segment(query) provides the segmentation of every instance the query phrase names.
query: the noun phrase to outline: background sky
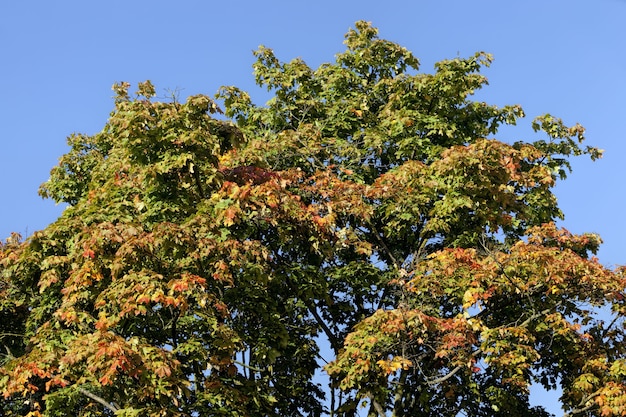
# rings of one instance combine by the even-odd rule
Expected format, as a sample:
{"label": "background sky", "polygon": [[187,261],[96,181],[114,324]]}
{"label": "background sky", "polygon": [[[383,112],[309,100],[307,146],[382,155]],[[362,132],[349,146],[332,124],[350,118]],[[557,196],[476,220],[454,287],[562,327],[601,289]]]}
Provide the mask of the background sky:
{"label": "background sky", "polygon": [[[213,95],[221,85],[238,85],[263,102],[266,95],[255,87],[252,73],[253,51],[261,44],[271,47],[283,62],[300,56],[313,68],[344,51],[343,36],[356,20],[370,20],[380,31],[380,37],[400,43],[420,58],[423,72],[432,72],[435,61],[485,51],[493,54],[496,62],[483,72],[491,82],[477,97],[495,105],[521,104],[527,115],[516,128],[503,130],[500,140],[541,139],[529,129],[533,117],[548,112],[563,119],[566,124],[582,123],[587,129],[587,144],[605,149],[605,157],[593,163],[582,157],[573,162],[574,173],[555,190],[566,217],[562,225],[574,232],[597,232],[606,241],[598,257],[606,265],[626,264],[626,222],[622,219],[626,199],[623,187],[626,176],[625,108],[626,104],[626,0],[531,0],[512,2],[497,0],[327,1],[190,1],[127,0],[89,1],[9,0],[0,2],[0,140],[0,240],[15,231],[26,236],[57,219],[63,208],[37,196],[38,185],[48,178],[49,171],[67,149],[65,138],[73,132],[93,134],[102,129],[113,106],[111,86],[114,82],[127,81],[133,84],[150,78],[163,98],[176,90],[181,98],[198,93]],[[533,398],[556,413],[554,396],[537,395]]]}

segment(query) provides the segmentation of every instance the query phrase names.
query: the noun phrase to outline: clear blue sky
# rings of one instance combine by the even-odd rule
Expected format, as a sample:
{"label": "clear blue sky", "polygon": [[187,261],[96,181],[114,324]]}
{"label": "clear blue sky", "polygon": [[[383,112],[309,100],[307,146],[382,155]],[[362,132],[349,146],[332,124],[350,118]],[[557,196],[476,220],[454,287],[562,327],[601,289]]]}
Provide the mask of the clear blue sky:
{"label": "clear blue sky", "polygon": [[606,242],[599,255],[602,262],[610,265],[626,263],[626,225],[623,215],[626,199],[622,186],[626,178],[626,128],[626,0],[531,0],[515,2],[484,0],[308,1],[170,1],[148,0],[70,1],[18,0],[0,3],[0,173],[0,239],[15,231],[26,235],[44,227],[58,216],[62,208],[38,197],[37,188],[66,149],[65,137],[74,132],[93,134],[102,128],[112,107],[112,84],[117,81],[139,82],[150,78],[163,96],[169,90],[180,90],[181,97],[196,93],[214,94],[220,85],[237,85],[256,94],[252,76],[253,51],[260,43],[272,48],[282,61],[300,57],[314,67],[333,58],[335,53],[343,51],[343,36],[356,20],[369,20],[380,29],[380,36],[406,46],[420,58],[423,71],[432,72],[433,63],[441,59],[468,55],[481,50],[495,55],[494,65],[485,72],[491,83],[480,95],[481,99],[497,105],[522,104],[528,116],[519,129],[507,130],[501,140],[532,139],[529,126],[533,117],[549,111],[569,124],[580,122],[587,128],[588,143],[606,149],[605,157],[594,164],[582,159],[574,162],[575,173],[557,188],[557,195],[566,218],[562,225],[575,232],[599,232]]}

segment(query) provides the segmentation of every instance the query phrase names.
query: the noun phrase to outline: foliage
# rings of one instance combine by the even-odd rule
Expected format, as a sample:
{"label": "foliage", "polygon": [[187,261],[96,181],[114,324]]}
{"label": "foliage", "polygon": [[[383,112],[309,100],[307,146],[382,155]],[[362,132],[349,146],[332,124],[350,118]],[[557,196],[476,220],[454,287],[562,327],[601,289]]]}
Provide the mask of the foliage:
{"label": "foliage", "polygon": [[[469,99],[488,82],[479,71],[492,61],[488,53],[438,62],[433,74],[419,72],[419,62],[407,49],[378,37],[376,29],[362,21],[346,35],[347,50],[314,71],[299,59],[283,64],[268,47],[256,50],[255,79],[273,95],[266,106],[255,106],[247,93],[235,87],[223,87],[218,94],[225,110],[205,95],[190,96],[185,103],[154,101],[155,87],[145,81],[133,95],[125,82],[115,85],[115,108],[100,134],[70,136],[70,148],[41,189],[41,195],[69,205],[57,222],[22,241],[16,234],[0,247],[0,344],[4,352],[0,367],[1,416],[181,416],[356,415],[361,403],[369,416],[548,415],[542,408],[528,405],[529,384],[563,388],[561,402],[571,415],[626,415],[626,353],[623,346],[624,273],[604,268],[593,255],[601,242],[595,234],[573,235],[553,224],[562,216],[551,188],[569,172],[569,157],[584,154],[597,159],[602,152],[582,145],[584,129],[545,114],[531,124],[546,139],[505,143],[493,138],[502,124],[514,125],[525,114],[519,106],[498,107]],[[324,368],[331,379],[327,387],[316,377],[327,349],[334,357]]]}

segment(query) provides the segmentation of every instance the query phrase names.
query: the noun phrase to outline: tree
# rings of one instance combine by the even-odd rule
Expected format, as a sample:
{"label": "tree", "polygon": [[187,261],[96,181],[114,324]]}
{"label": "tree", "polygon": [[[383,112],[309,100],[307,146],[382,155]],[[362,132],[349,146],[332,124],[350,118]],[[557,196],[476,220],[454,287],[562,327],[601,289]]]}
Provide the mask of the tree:
{"label": "tree", "polygon": [[[134,95],[126,82],[115,85],[115,107],[101,133],[70,136],[70,148],[39,192],[68,207],[56,222],[24,240],[15,234],[0,247],[0,275],[1,415],[56,416],[185,416],[356,415],[360,403],[370,416],[548,415],[542,407],[530,407],[527,394],[532,383],[563,388],[562,403],[570,415],[626,415],[626,355],[624,343],[624,271],[607,269],[593,256],[601,241],[595,234],[573,235],[553,223],[562,216],[551,188],[569,172],[569,157],[585,154],[596,160],[600,150],[582,146],[584,128],[570,127],[551,115],[539,116],[531,125],[546,138],[506,144],[494,138],[502,124],[514,125],[525,114],[519,106],[498,107],[469,99],[488,82],[479,71],[492,61],[487,53],[439,62],[433,74],[419,72],[418,61],[407,49],[378,37],[376,29],[362,21],[346,35],[347,50],[314,71],[299,59],[283,64],[269,48],[260,47],[254,67],[257,83],[273,94],[266,106],[256,106],[245,91],[224,86],[217,95],[224,109],[206,95],[158,102],[151,82],[140,83]],[[315,375],[323,368],[332,382],[326,388]],[[334,356],[323,366],[326,349]]]}

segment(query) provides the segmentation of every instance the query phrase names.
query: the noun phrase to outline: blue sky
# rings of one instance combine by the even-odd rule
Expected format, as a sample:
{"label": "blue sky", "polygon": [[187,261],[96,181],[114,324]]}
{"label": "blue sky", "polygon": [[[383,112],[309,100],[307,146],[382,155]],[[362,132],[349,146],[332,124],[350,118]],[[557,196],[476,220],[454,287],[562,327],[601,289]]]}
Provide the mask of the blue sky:
{"label": "blue sky", "polygon": [[12,230],[26,235],[43,228],[60,214],[62,208],[37,196],[37,188],[66,149],[65,137],[74,132],[93,134],[102,128],[112,107],[112,84],[117,81],[139,82],[150,78],[162,96],[177,89],[181,97],[201,93],[213,95],[221,85],[236,85],[251,92],[254,98],[264,96],[254,85],[251,65],[254,59],[251,52],[261,44],[271,47],[282,61],[300,57],[315,67],[344,50],[343,36],[356,20],[372,21],[382,37],[402,44],[420,58],[423,71],[431,72],[435,61],[484,51],[494,54],[495,63],[484,72],[491,84],[478,97],[496,105],[521,104],[527,115],[518,128],[504,130],[500,140],[535,139],[529,127],[533,117],[548,112],[562,118],[568,124],[579,122],[587,128],[587,143],[605,149],[605,158],[594,163],[584,159],[574,160],[574,173],[556,189],[566,219],[562,224],[573,232],[599,232],[605,241],[599,256],[605,265],[625,264],[626,222],[622,220],[626,197],[621,187],[626,178],[626,143],[624,136],[626,84],[626,0],[528,0],[523,2],[446,0],[380,1],[253,1],[223,2],[179,0],[44,1],[20,0],[0,3],[0,139],[0,238],[5,238]]}

